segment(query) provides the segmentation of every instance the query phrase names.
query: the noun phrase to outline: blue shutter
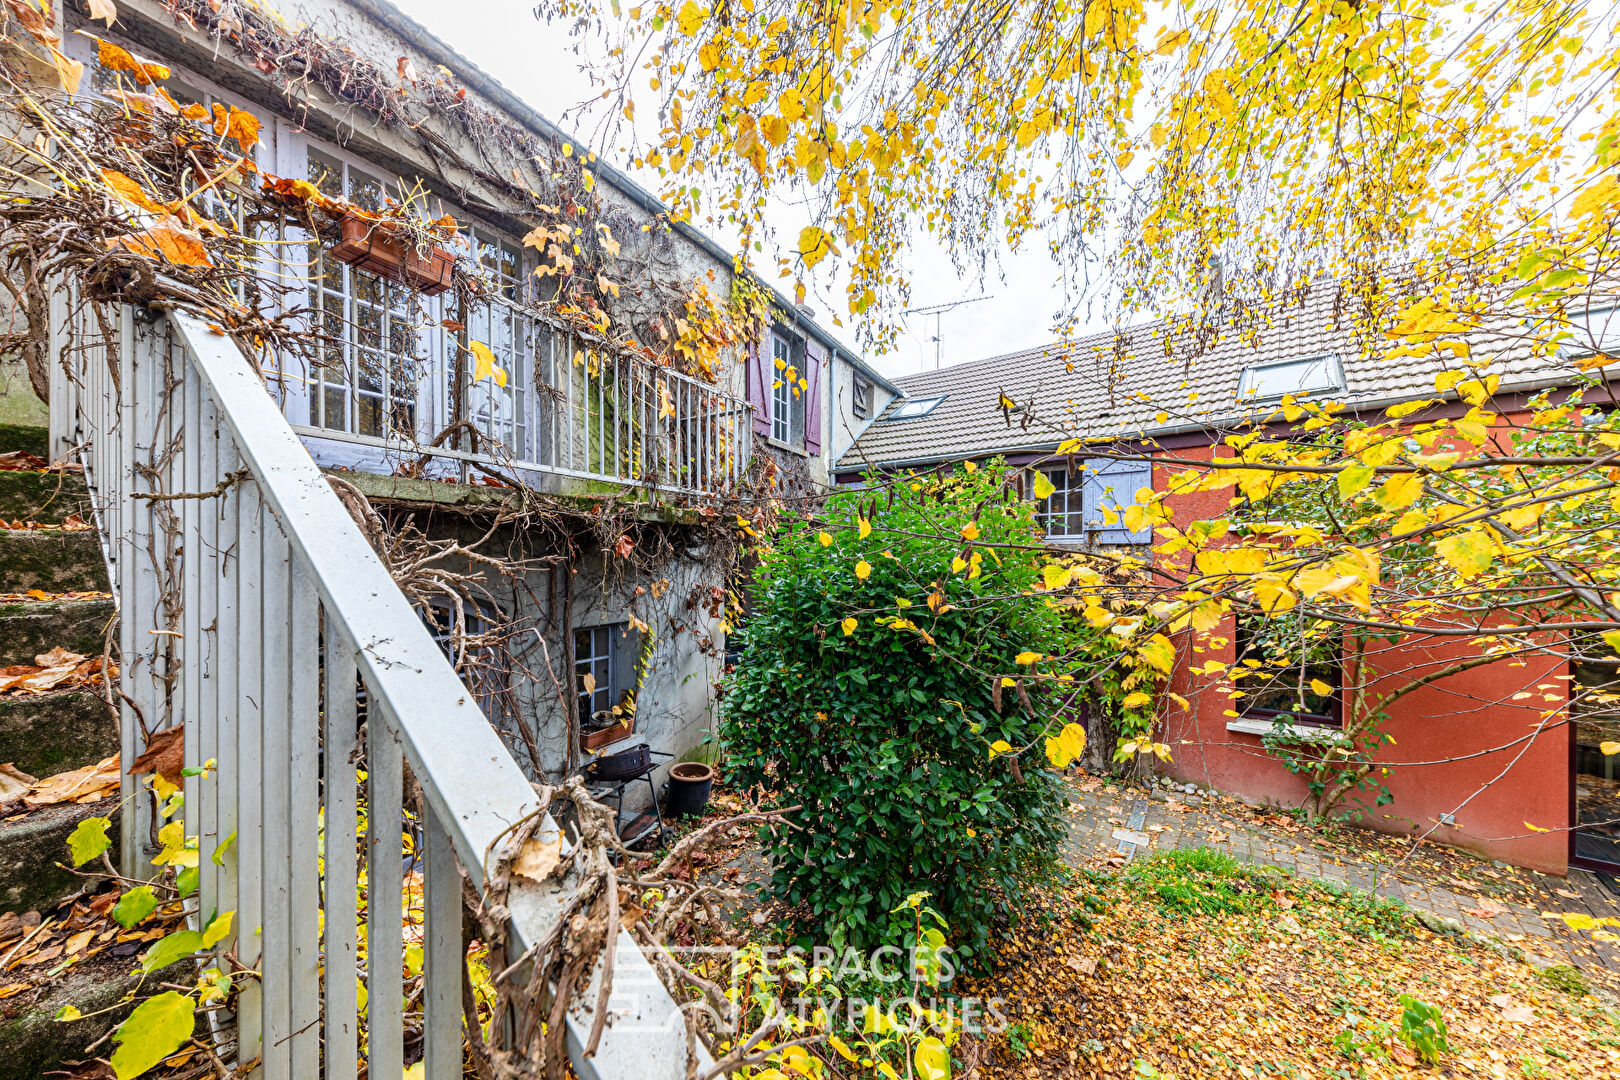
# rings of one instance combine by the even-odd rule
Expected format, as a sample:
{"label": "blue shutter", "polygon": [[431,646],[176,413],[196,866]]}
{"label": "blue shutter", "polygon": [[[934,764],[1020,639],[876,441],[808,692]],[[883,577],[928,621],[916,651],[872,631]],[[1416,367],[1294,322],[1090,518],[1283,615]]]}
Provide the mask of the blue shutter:
{"label": "blue shutter", "polygon": [[1088,531],[1094,530],[1100,543],[1144,545],[1152,542],[1152,529],[1145,528],[1133,532],[1124,526],[1122,518],[1118,518],[1111,524],[1107,523],[1104,513],[1105,508],[1122,515],[1123,508],[1133,504],[1138,491],[1143,488],[1152,489],[1152,465],[1145,461],[1118,461],[1110,459],[1088,459],[1085,463],[1083,498],[1084,517]]}

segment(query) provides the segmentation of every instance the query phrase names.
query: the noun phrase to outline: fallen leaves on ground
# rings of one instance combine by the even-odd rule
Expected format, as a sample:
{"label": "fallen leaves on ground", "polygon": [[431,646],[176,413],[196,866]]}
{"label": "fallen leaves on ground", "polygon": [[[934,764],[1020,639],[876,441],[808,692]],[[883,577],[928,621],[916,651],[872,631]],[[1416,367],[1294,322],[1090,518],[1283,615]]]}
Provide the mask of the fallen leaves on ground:
{"label": "fallen leaves on ground", "polygon": [[46,653],[36,655],[34,665],[20,664],[0,668],[0,695],[12,694],[18,696],[43,693],[54,690],[76,689],[93,686],[100,682],[104,669],[107,676],[112,679],[118,675],[117,664],[105,664],[103,657],[88,658],[57,646]]}
{"label": "fallen leaves on ground", "polygon": [[0,453],[0,471],[27,471],[61,473],[68,472],[77,473],[82,471],[82,465],[60,462],[52,462],[45,458],[26,451],[16,450]]}
{"label": "fallen leaves on ground", "polygon": [[[979,1051],[980,1075],[993,1080],[1077,1077],[1176,1077],[1291,1076],[1408,1077],[1417,1060],[1399,1036],[1403,992],[1440,1006],[1454,1053],[1443,1055],[1437,1075],[1583,1077],[1620,1075],[1620,1016],[1593,998],[1556,989],[1530,966],[1454,937],[1433,934],[1398,907],[1360,897],[1343,898],[1274,869],[1234,867],[1223,885],[1162,877],[1131,881],[1139,864],[1117,875],[1084,873],[1071,887],[1046,891],[999,948],[1001,969],[989,978],[954,990],[999,999],[1016,1036],[986,1035]],[[1292,911],[1279,912],[1278,893],[1294,899]]]}
{"label": "fallen leaves on ground", "polygon": [[68,515],[62,523],[41,523],[30,520],[19,520],[8,522],[0,518],[0,530],[13,531],[57,531],[72,532],[89,530],[92,526],[84,521],[78,514]]}
{"label": "fallen leaves on ground", "polygon": [[0,1005],[0,1013],[25,1008],[40,995],[20,996],[33,991],[47,992],[64,970],[104,954],[125,971],[150,942],[165,936],[184,917],[179,902],[164,902],[128,929],[115,922],[112,914],[122,894],[116,887],[104,887],[102,891],[68,900],[43,915],[39,912],[0,914],[0,999],[18,998]]}
{"label": "fallen leaves on ground", "polygon": [[94,802],[118,793],[120,785],[119,755],[114,755],[93,765],[57,774],[38,780],[32,784],[21,799],[28,810],[65,803],[84,804]]}
{"label": "fallen leaves on ground", "polygon": [[31,589],[21,593],[0,593],[0,604],[39,602],[82,601],[104,601],[113,599],[113,594],[106,591],[72,591],[53,593],[38,589]]}

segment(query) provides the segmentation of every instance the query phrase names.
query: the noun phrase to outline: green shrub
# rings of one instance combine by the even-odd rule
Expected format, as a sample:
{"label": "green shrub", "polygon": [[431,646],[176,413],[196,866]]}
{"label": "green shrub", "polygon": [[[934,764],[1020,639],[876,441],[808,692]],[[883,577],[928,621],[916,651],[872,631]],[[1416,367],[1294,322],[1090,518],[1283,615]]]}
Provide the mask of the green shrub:
{"label": "green shrub", "polygon": [[801,806],[788,818],[796,828],[763,833],[777,896],[808,909],[831,945],[867,948],[898,937],[891,913],[909,893],[926,888],[958,937],[954,944],[970,965],[997,917],[1007,913],[1034,875],[1051,864],[1063,830],[1061,784],[1048,766],[1044,737],[1063,728],[1064,695],[1075,684],[1056,680],[1075,669],[1044,658],[1067,652],[1072,639],[1058,611],[1033,590],[1043,564],[1030,504],[1016,496],[1001,469],[895,483],[892,501],[863,492],[836,493],[816,517],[782,529],[757,572],[741,659],[724,690],[721,732],[731,779],[763,787],[775,806]]}
{"label": "green shrub", "polygon": [[1424,1062],[1431,1065],[1436,1063],[1442,1053],[1451,1053],[1452,1049],[1447,1040],[1447,1028],[1439,1007],[1409,994],[1403,994],[1397,999],[1402,1008],[1400,1035]]}

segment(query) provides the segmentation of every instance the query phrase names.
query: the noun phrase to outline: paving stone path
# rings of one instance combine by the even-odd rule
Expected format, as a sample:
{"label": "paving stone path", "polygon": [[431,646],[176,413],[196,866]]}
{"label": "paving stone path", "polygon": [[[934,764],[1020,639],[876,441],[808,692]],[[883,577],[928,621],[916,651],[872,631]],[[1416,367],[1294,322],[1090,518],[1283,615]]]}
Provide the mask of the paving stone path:
{"label": "paving stone path", "polygon": [[[1282,867],[1306,877],[1337,883],[1405,902],[1415,909],[1453,920],[1471,931],[1523,950],[1528,960],[1539,965],[1574,964],[1599,985],[1620,990],[1620,944],[1594,939],[1591,931],[1573,932],[1561,920],[1544,918],[1542,912],[1581,912],[1598,919],[1620,917],[1620,883],[1575,869],[1564,879],[1517,871],[1509,895],[1490,899],[1456,890],[1442,881],[1463,883],[1455,871],[1442,878],[1425,866],[1361,857],[1343,847],[1317,841],[1310,830],[1283,832],[1257,824],[1244,807],[1229,801],[1121,786],[1082,779],[1073,784],[1067,856],[1075,863],[1122,862],[1155,849],[1208,847],[1247,861]],[[1488,869],[1494,864],[1459,854],[1454,858]]]}

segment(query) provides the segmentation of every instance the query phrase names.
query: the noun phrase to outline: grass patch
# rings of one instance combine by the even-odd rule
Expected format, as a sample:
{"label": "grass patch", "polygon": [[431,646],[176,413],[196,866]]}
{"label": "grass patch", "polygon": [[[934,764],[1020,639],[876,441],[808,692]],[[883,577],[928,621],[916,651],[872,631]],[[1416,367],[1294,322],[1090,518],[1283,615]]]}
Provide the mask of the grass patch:
{"label": "grass patch", "polygon": [[1169,917],[1232,915],[1259,911],[1276,903],[1271,894],[1285,885],[1283,874],[1272,868],[1241,862],[1231,856],[1208,848],[1162,850],[1131,864],[1119,877],[1120,886],[1152,899],[1159,911]]}
{"label": "grass patch", "polygon": [[1560,964],[1539,969],[1537,975],[1550,986],[1574,997],[1586,996],[1589,992],[1589,985],[1578,969],[1568,964]]}

